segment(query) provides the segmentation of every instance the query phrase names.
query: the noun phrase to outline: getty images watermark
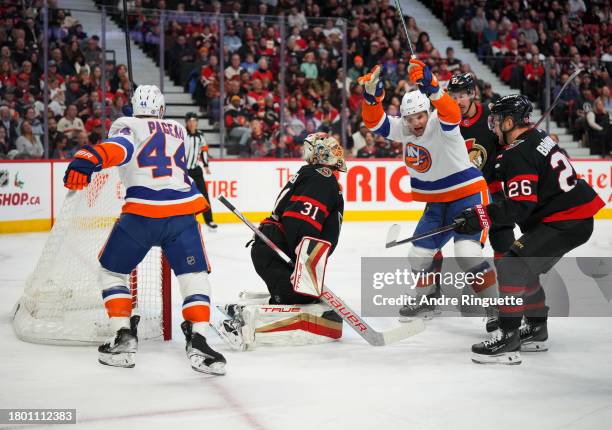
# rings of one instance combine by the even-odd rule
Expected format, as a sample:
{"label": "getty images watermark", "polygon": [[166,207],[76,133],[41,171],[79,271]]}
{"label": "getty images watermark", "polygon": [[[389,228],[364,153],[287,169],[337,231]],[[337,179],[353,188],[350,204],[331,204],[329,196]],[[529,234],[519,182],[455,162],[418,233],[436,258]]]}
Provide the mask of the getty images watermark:
{"label": "getty images watermark", "polygon": [[[484,308],[490,306],[510,305],[508,306],[523,305],[525,298],[520,296],[498,297],[490,292],[484,295],[479,295],[474,292],[487,282],[486,268],[494,270],[493,259],[487,259],[485,265],[480,265],[478,270],[463,270],[474,266],[474,259],[444,258],[441,271],[436,273],[420,270],[412,270],[406,258],[363,258],[361,265],[362,312],[365,317],[395,317],[402,306],[419,304],[436,305],[443,315],[452,316],[477,316],[484,315]],[[529,259],[528,267],[545,267],[548,271],[539,277],[549,311],[549,316],[565,316],[612,317],[612,257],[567,257],[557,261],[551,269],[549,259]],[[440,294],[428,297],[419,293],[424,291],[422,285],[440,285]]]}

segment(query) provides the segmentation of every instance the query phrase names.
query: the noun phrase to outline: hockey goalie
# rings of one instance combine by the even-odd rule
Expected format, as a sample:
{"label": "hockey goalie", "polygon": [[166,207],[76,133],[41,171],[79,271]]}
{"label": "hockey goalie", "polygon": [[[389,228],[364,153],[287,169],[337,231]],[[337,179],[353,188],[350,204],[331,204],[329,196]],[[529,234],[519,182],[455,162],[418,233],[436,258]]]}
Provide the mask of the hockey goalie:
{"label": "hockey goalie", "polygon": [[346,172],[343,148],[336,139],[324,133],[316,133],[308,136],[304,143],[304,159],[306,163],[288,182],[281,191],[270,216],[261,222],[259,228],[261,232],[296,262],[293,267],[281,259],[276,252],[255,235],[252,241],[251,257],[255,270],[265,283],[270,294],[242,292],[240,303],[225,305],[221,310],[228,318],[217,327],[219,334],[235,350],[246,350],[262,344],[285,345],[299,345],[332,341],[342,336],[342,320],[326,305],[320,302],[327,260],[337,245],[342,222],[344,200],[334,172]]}

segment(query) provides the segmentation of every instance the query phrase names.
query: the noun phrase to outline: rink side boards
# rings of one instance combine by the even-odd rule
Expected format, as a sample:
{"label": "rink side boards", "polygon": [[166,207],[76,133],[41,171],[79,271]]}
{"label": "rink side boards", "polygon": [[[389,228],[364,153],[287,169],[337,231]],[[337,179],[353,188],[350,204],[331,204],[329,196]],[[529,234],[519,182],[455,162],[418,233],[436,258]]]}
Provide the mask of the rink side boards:
{"label": "rink side boards", "polygon": [[[46,231],[51,228],[53,219],[59,211],[66,193],[62,180],[68,162],[57,160],[20,160],[16,161],[0,161],[0,233]],[[414,221],[420,217],[424,204],[412,201],[408,175],[401,161],[394,159],[348,159],[348,172],[340,175],[339,180],[345,199],[345,221]],[[215,223],[233,223],[237,221],[235,217],[217,202],[216,196],[224,195],[241,207],[250,221],[257,222],[268,216],[280,189],[303,166],[303,161],[296,159],[251,159],[211,160],[211,174],[206,177],[210,197],[213,208]],[[612,159],[574,159],[573,164],[577,170],[596,190],[608,205],[598,214],[597,219],[612,219]]]}

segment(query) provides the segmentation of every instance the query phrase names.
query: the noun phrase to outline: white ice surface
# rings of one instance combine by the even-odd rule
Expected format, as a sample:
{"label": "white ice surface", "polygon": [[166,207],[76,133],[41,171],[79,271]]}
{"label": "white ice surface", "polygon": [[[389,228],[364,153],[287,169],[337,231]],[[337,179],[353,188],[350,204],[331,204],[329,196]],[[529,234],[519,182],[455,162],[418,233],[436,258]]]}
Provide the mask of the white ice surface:
{"label": "white ice surface", "polygon": [[[345,325],[343,340],[330,344],[302,347],[262,348],[246,353],[229,352],[212,332],[210,342],[224,353],[228,361],[226,377],[211,377],[192,372],[185,358],[180,324],[180,298],[176,287],[173,292],[173,342],[141,342],[135,369],[114,368],[98,365],[95,347],[69,347],[28,344],[16,339],[10,323],[11,309],[21,294],[23,282],[36,263],[47,233],[0,235],[0,408],[77,408],[78,429],[165,429],[176,423],[180,428],[205,429],[318,429],[496,429],[606,429],[612,421],[612,318],[554,318],[549,322],[550,352],[524,355],[521,366],[481,366],[470,362],[470,345],[484,338],[483,322],[478,318],[441,318],[428,322],[426,331],[399,344],[378,348],[370,347]],[[404,256],[407,248],[383,249],[388,223],[345,223],[337,251],[332,256],[326,282],[356,310],[360,303],[360,256]],[[219,225],[219,232],[206,234],[206,245],[212,265],[213,300],[217,303],[233,301],[240,290],[261,290],[265,288],[250,265],[249,251],[243,245],[251,236],[244,225]],[[591,241],[571,255],[591,256],[612,254],[612,221],[599,221]],[[370,320],[378,329],[398,324],[392,319]],[[413,224],[405,223],[402,236],[411,232]]]}

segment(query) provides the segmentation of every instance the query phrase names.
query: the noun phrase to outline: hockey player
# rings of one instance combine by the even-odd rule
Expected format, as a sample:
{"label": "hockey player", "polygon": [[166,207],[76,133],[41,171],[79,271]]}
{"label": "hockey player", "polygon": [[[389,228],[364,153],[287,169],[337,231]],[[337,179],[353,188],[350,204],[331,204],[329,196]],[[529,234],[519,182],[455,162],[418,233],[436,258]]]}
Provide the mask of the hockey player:
{"label": "hockey player", "polygon": [[[305,261],[312,262],[311,270],[324,273],[327,256],[333,252],[337,244],[342,222],[344,200],[334,172],[346,172],[343,148],[336,139],[325,133],[316,133],[307,136],[304,142],[304,158],[306,163],[288,182],[280,192],[270,216],[262,221],[259,228],[263,234],[282,249],[293,261]],[[254,268],[266,284],[269,292],[268,306],[257,304],[246,306],[231,305],[225,308],[231,319],[226,321],[218,328],[221,334],[235,349],[245,349],[257,341],[261,344],[267,333],[272,333],[272,343],[296,344],[321,342],[339,338],[342,332],[342,320],[327,306],[319,303],[319,299],[294,292],[296,280],[297,269],[289,266],[269,247],[255,235],[251,253]]]}
{"label": "hockey player", "polygon": [[[489,200],[486,183],[479,169],[470,162],[465,143],[459,128],[461,114],[458,104],[439,87],[437,79],[425,64],[416,59],[411,59],[409,69],[410,81],[418,83],[419,89],[405,94],[400,105],[401,118],[388,116],[381,105],[384,95],[379,66],[375,66],[372,72],[360,78],[360,83],[364,85],[364,99],[362,103],[362,114],[364,122],[370,130],[389,139],[404,142],[404,160],[410,175],[413,200],[427,202],[426,208],[416,228],[416,235],[448,224],[465,209],[476,204],[488,204]],[[455,255],[464,271],[484,273],[483,282],[471,286],[482,297],[497,297],[495,273],[482,256],[482,245],[486,239],[486,232],[467,234],[450,232],[415,241],[409,252],[409,259],[413,271],[433,271],[433,257],[450,239],[454,238]],[[418,316],[429,316],[434,308],[417,300],[417,304],[405,306],[399,311],[403,320]],[[416,286],[418,295],[434,295],[438,292],[435,283],[423,282]],[[489,331],[494,329],[496,316],[494,312],[487,319]],[[436,111],[429,111],[432,103]]]}
{"label": "hockey player", "polygon": [[111,126],[108,139],[94,146],[86,145],[75,154],[75,158],[68,166],[64,179],[65,186],[71,190],[80,190],[87,187],[94,172],[117,166],[122,181],[126,188],[125,203],[120,217],[113,228],[99,256],[100,266],[99,278],[105,307],[115,336],[99,347],[99,362],[110,366],[134,367],[138,341],[137,332],[138,316],[132,316],[132,299],[128,283],[128,275],[142,260],[153,246],[160,246],[178,278],[183,300],[183,330],[187,339],[186,352],[193,369],[202,373],[225,374],[225,358],[207,344],[206,333],[210,316],[210,287],[208,277],[210,270],[200,230],[194,215],[207,209],[209,204],[199,192],[187,174],[185,160],[185,128],[173,120],[164,120],[165,104],[164,97],[156,86],[143,85],[136,89],[132,98],[134,117],[120,117]]}
{"label": "hockey player", "polygon": [[[503,148],[495,163],[495,179],[503,185],[506,198],[465,210],[454,220],[462,224],[456,230],[462,234],[475,234],[496,224],[518,224],[523,234],[498,263],[498,273],[500,296],[507,301],[500,308],[500,330],[489,340],[472,346],[473,362],[480,363],[520,364],[520,351],[547,351],[547,310],[544,293],[539,283],[539,275],[548,271],[564,254],[586,242],[593,232],[593,216],[604,206],[604,202],[583,179],[579,179],[565,152],[543,131],[533,128],[528,120],[533,107],[526,96],[509,94],[492,104],[489,122]],[[527,323],[520,329],[523,315]]]}

